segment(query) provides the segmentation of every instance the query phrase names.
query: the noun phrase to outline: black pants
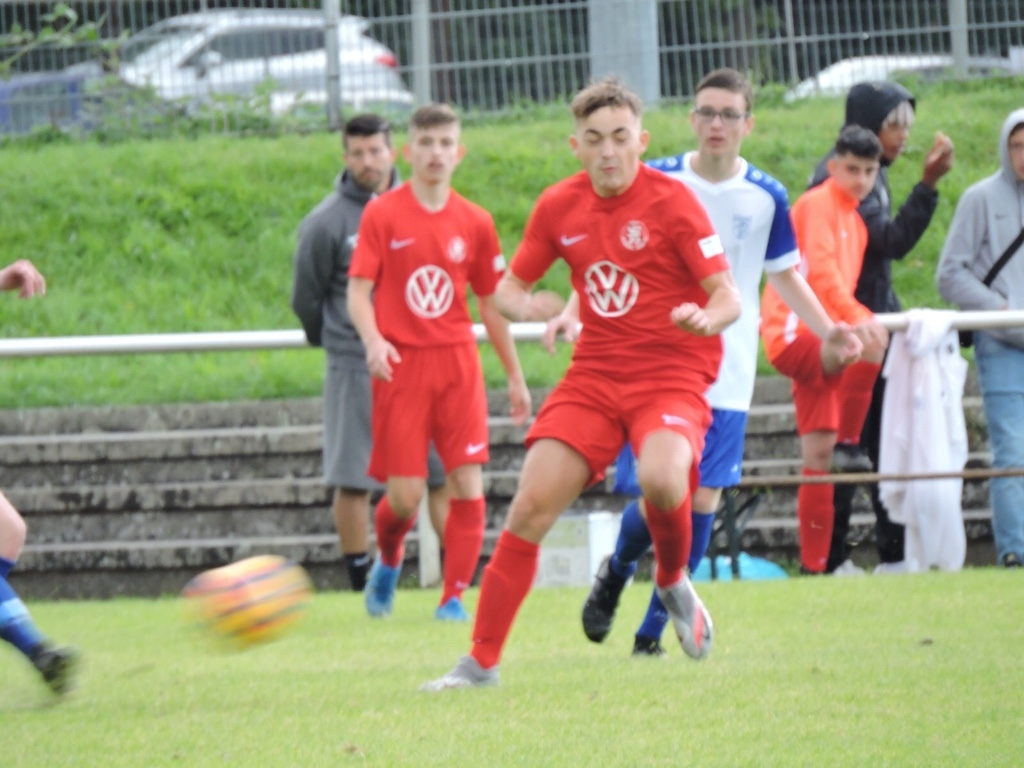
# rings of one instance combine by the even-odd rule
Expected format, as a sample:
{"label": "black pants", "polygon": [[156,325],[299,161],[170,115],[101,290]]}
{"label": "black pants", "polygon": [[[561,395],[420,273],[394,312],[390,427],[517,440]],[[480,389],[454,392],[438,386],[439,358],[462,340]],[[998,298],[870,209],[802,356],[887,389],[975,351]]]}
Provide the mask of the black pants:
{"label": "black pants", "polygon": [[[857,486],[853,484],[836,484],[834,492],[835,515],[831,545],[826,569],[829,573],[850,557],[851,549],[848,538],[854,496]],[[890,521],[886,507],[881,503],[877,484],[870,484],[869,492],[876,519],[875,526],[876,541],[880,562],[901,562],[904,558],[905,526]],[[868,455],[874,467],[878,468],[882,410],[885,388],[885,379],[879,374],[875,383],[869,408],[861,436],[860,446]]]}

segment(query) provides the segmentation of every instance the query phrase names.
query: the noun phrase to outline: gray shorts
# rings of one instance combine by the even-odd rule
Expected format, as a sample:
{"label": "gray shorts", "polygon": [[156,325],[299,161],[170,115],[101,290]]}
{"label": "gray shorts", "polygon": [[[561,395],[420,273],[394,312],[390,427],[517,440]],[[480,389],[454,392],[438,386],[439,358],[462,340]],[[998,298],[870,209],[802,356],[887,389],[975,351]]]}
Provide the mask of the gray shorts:
{"label": "gray shorts", "polygon": [[[371,491],[381,490],[382,486],[367,475],[372,440],[371,421],[371,390],[370,377],[365,364],[361,359],[328,354],[323,397],[323,460],[325,484],[331,487]],[[431,444],[428,457],[427,482],[430,488],[444,486],[445,472],[442,462]]]}

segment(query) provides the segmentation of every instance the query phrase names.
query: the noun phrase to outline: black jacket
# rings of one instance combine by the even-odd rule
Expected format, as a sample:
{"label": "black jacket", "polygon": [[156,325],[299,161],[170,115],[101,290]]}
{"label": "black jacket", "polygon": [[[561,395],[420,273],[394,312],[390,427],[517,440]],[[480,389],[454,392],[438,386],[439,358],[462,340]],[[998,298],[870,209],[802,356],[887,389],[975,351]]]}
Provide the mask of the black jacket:
{"label": "black jacket", "polygon": [[[867,228],[868,240],[863,266],[855,292],[856,299],[873,312],[896,312],[902,308],[892,286],[891,262],[905,257],[914,247],[929,224],[937,206],[938,192],[921,183],[916,184],[896,215],[892,217],[892,204],[887,174],[888,161],[882,158],[882,166],[873,189],[857,208]],[[878,133],[886,116],[901,102],[908,101],[914,106],[916,101],[906,88],[894,82],[860,83],[852,87],[847,97],[845,125],[855,124]],[[816,165],[808,188],[818,185],[828,177],[826,164],[831,152]]]}

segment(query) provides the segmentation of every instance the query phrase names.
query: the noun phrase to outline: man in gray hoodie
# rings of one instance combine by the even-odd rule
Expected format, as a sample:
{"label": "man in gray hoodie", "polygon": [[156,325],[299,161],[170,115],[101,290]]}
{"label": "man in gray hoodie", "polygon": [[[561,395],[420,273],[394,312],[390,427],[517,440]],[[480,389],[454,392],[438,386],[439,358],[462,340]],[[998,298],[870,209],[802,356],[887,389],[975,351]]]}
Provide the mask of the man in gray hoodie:
{"label": "man in gray hoodie", "polygon": [[[371,411],[370,382],[364,348],[347,311],[348,272],[364,208],[370,200],[400,183],[394,165],[396,156],[389,123],[379,115],[365,114],[352,117],[343,128],[344,170],[335,181],[335,189],[304,218],[299,227],[291,305],[300,320],[309,344],[325,348],[323,465],[325,483],[334,489],[332,510],[352,588],[362,592],[369,567],[368,546],[369,495],[383,487],[367,476],[371,441],[370,415]],[[435,452],[431,451],[428,467],[429,506],[432,525],[441,538],[448,507],[444,469]]]}
{"label": "man in gray hoodie", "polygon": [[[901,260],[913,249],[930,223],[938,202],[937,184],[953,165],[953,145],[949,138],[939,132],[924,160],[921,179],[913,188],[894,217],[887,170],[903,152],[915,117],[915,99],[907,89],[894,81],[860,82],[850,89],[845,104],[845,126],[857,125],[875,132],[883,146],[882,165],[872,191],[859,205],[858,212],[868,230],[868,242],[855,292],[858,301],[875,313],[898,312],[902,308],[892,286],[892,262]],[[869,471],[878,464],[882,404],[886,379],[880,375],[876,380],[859,447],[851,445],[837,445],[834,462],[836,471]],[[856,485],[835,485],[835,513],[833,535],[826,571],[838,575],[859,575],[864,571],[850,560],[851,548],[847,540]],[[876,543],[880,563],[875,572],[898,572],[904,568],[904,527],[891,521],[879,497],[877,484],[869,488],[876,519]],[[826,155],[815,169],[808,187],[817,186],[828,177]]]}
{"label": "man in gray hoodie", "polygon": [[[1019,245],[988,285],[984,282],[989,271],[1024,231],[1024,108],[1011,112],[1002,125],[998,144],[999,170],[968,188],[961,196],[953,216],[937,270],[937,286],[943,298],[964,310],[1024,310],[1024,246]],[[975,357],[995,468],[1024,468],[1024,327],[1013,327],[975,331]],[[1024,562],[1024,477],[1004,477],[990,479],[990,496],[997,561],[1005,567],[1021,567]]]}

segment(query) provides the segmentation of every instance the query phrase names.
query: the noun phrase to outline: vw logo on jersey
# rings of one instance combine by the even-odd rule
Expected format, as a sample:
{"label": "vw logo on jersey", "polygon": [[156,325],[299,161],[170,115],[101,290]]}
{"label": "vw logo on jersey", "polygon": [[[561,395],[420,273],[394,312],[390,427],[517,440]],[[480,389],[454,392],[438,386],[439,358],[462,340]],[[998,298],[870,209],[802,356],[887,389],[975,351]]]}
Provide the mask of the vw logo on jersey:
{"label": "vw logo on jersey", "polygon": [[752,217],[736,215],[733,219],[733,233],[736,239],[739,240],[746,238],[750,231],[752,223]]}
{"label": "vw logo on jersey", "polygon": [[465,242],[461,237],[456,236],[449,242],[447,250],[448,258],[454,263],[458,264],[465,260],[467,251]]}
{"label": "vw logo on jersey", "polygon": [[639,293],[639,284],[635,277],[610,261],[599,261],[590,266],[585,273],[586,292],[592,309],[602,317],[618,317],[627,313],[636,303]]}
{"label": "vw logo on jersey", "polygon": [[649,239],[649,232],[645,224],[639,221],[631,220],[624,225],[620,233],[620,239],[623,246],[629,250],[634,251],[638,251],[645,247]]}
{"label": "vw logo on jersey", "polygon": [[426,265],[417,269],[410,277],[407,283],[405,293],[407,303],[413,313],[426,319],[433,319],[441,316],[448,310],[452,303],[454,295],[454,286],[449,274],[436,265]]}

